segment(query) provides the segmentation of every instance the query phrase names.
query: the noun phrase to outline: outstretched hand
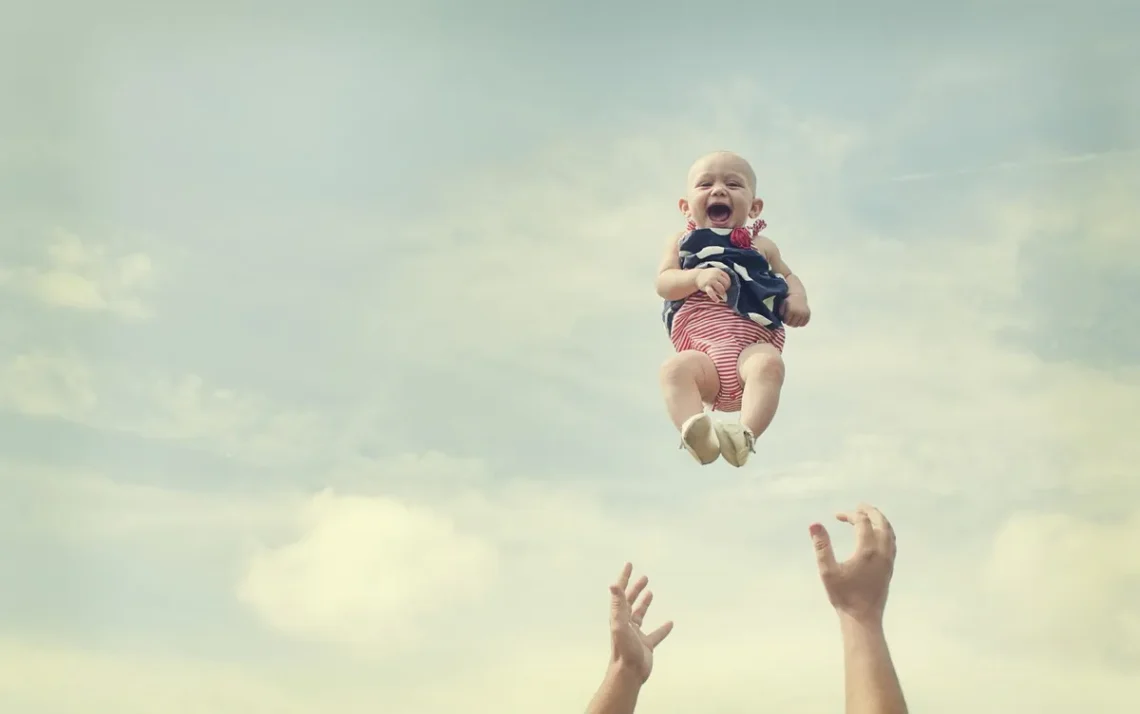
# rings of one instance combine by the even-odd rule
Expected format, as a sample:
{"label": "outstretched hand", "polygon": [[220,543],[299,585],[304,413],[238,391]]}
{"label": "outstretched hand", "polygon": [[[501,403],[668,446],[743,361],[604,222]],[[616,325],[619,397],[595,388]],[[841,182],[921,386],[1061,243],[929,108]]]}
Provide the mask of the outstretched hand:
{"label": "outstretched hand", "polygon": [[832,605],[841,613],[858,620],[881,621],[886,603],[897,550],[894,531],[886,517],[877,509],[867,505],[860,505],[853,511],[836,514],[837,520],[851,524],[855,530],[855,551],[851,558],[840,562],[836,560],[829,534],[822,524],[813,524],[810,529],[822,581]]}
{"label": "outstretched hand", "polygon": [[643,631],[643,622],[653,598],[652,592],[647,590],[648,578],[642,575],[631,587],[629,583],[632,573],[632,565],[627,563],[624,567],[618,581],[610,586],[611,599],[610,622],[612,662],[639,678],[639,682],[646,682],[652,670],[654,649],[666,638],[673,628],[673,622],[667,622],[648,634]]}

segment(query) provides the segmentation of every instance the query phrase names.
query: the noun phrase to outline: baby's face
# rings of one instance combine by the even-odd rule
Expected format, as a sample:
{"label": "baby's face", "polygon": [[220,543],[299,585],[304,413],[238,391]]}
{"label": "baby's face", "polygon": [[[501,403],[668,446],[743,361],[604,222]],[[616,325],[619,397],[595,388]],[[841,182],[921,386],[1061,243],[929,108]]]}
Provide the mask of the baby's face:
{"label": "baby's face", "polygon": [[748,163],[740,157],[726,152],[718,152],[698,160],[689,171],[687,197],[680,200],[680,208],[699,228],[731,228],[742,226],[748,219],[758,216],[764,203],[755,197],[755,175]]}

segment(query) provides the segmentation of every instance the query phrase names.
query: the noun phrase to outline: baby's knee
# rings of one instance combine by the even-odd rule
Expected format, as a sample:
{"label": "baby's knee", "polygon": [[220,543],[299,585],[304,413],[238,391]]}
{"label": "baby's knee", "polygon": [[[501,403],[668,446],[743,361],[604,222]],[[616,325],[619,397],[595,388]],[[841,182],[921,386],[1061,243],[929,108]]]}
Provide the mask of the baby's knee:
{"label": "baby's knee", "polygon": [[660,371],[660,379],[663,384],[675,384],[679,382],[692,381],[699,378],[705,369],[707,362],[711,365],[709,358],[703,353],[693,350],[689,350],[673,355],[662,364]]}
{"label": "baby's knee", "polygon": [[750,379],[757,379],[769,382],[783,383],[785,372],[784,363],[781,355],[774,349],[758,350],[748,356],[742,356],[740,370],[742,379],[745,383]]}

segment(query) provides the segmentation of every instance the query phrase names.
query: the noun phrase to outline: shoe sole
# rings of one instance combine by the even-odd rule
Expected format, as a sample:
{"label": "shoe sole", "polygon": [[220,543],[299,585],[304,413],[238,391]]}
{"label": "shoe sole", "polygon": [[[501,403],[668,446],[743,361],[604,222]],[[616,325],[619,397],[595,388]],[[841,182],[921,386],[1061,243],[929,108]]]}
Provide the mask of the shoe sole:
{"label": "shoe sole", "polygon": [[[687,451],[703,465],[711,464],[721,456],[721,448],[715,426],[710,417],[706,416],[690,423],[682,435],[682,439]],[[708,458],[702,457],[698,449],[694,448],[693,444],[708,447]]]}
{"label": "shoe sole", "polygon": [[731,465],[738,468],[745,466],[751,453],[746,444],[743,448],[738,448],[734,438],[724,430],[720,429],[717,434],[721,447],[721,456]]}

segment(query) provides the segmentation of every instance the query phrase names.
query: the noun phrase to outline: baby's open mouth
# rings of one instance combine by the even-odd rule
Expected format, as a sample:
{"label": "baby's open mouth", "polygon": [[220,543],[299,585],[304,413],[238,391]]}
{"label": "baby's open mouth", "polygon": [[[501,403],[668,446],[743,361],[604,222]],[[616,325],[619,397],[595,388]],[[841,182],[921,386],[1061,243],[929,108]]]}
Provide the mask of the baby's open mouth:
{"label": "baby's open mouth", "polygon": [[707,215],[710,220],[714,222],[723,222],[728,220],[731,216],[732,212],[729,206],[721,204],[714,204],[707,207]]}

